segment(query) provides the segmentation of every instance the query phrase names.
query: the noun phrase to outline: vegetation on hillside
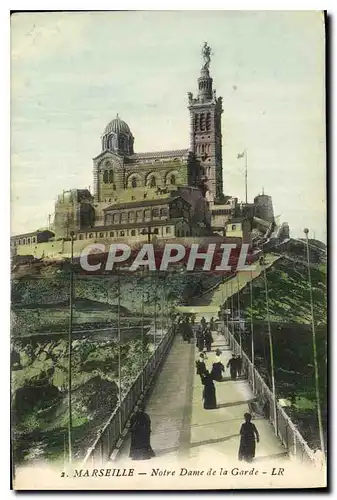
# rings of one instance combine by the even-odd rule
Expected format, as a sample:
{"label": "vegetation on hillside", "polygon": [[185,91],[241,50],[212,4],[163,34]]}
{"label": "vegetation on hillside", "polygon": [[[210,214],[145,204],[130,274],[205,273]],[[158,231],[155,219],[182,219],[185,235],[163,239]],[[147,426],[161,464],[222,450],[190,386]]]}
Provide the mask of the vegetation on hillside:
{"label": "vegetation on hillside", "polygon": [[[283,258],[267,271],[268,305],[273,347],[276,390],[278,399],[287,399],[290,405],[286,409],[312,447],[319,446],[314,370],[313,346],[312,340],[310,295],[307,265],[303,262]],[[240,307],[245,323],[245,331],[241,333],[241,339],[245,351],[251,356],[251,323],[253,319],[255,362],[257,368],[271,388],[271,367],[265,280],[263,275],[253,281],[253,303],[251,308],[249,284],[240,294]],[[327,415],[327,324],[326,265],[321,263],[315,263],[311,269],[317,353],[319,369],[319,379],[321,402],[325,427]],[[238,328],[236,326],[236,339],[240,339]]]}
{"label": "vegetation on hillside", "polygon": [[[213,285],[220,278],[198,273],[172,274],[169,278],[155,272],[146,276],[126,275],[119,279],[115,276],[82,276],[74,274],[74,310],[73,321],[74,331],[81,333],[74,335],[72,360],[74,447],[75,453],[84,452],[94,439],[98,431],[114,409],[118,398],[118,346],[116,331],[118,311],[120,312],[121,338],[121,370],[122,396],[130,388],[152,351],[151,340],[146,334],[156,315],[159,326],[166,323],[174,304],[186,302],[191,295]],[[13,276],[12,285],[12,405],[15,456],[17,461],[36,458],[54,459],[63,455],[68,421],[67,399],[68,375],[68,350],[67,333],[69,325],[69,274],[59,269],[48,269],[48,274]],[[100,334],[96,334],[98,329],[107,330]],[[141,335],[143,323],[145,335]]]}

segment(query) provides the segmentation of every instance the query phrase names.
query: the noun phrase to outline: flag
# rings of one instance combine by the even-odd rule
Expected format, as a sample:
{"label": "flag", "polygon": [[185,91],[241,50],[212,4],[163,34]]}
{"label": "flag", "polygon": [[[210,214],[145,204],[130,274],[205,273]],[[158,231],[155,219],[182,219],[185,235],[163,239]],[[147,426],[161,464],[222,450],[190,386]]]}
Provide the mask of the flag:
{"label": "flag", "polygon": [[243,158],[245,154],[245,150],[243,153],[237,155],[237,159]]}

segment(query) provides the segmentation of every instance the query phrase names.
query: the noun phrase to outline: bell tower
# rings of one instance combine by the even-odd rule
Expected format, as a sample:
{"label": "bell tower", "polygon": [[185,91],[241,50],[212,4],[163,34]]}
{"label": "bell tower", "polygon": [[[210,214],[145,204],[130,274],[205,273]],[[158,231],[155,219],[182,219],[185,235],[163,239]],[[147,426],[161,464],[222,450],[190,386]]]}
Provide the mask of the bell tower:
{"label": "bell tower", "polygon": [[222,97],[216,97],[216,91],[212,89],[213,81],[210,75],[209,69],[211,58],[211,49],[205,41],[202,51],[203,63],[198,81],[198,93],[195,99],[192,93],[188,93],[188,107],[190,114],[190,149],[195,155],[200,162],[202,171],[208,188],[208,196],[210,200],[220,200],[223,196],[222,157],[222,135],[221,131]]}

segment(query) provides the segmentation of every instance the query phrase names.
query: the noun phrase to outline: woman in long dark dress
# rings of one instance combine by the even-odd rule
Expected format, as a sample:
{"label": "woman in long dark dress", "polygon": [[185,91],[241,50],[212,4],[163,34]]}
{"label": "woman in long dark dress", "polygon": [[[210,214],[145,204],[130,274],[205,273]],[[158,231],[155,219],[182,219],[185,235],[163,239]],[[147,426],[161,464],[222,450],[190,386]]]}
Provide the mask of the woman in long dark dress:
{"label": "woman in long dark dress", "polygon": [[213,342],[213,338],[211,332],[209,328],[206,328],[204,331],[204,338],[205,346],[207,350],[207,352],[209,352],[211,351],[211,347]]}
{"label": "woman in long dark dress", "polygon": [[151,424],[151,420],[148,414],[144,412],[144,406],[139,404],[138,410],[131,418],[130,424],[131,438],[130,454],[128,455],[134,460],[144,460],[149,459],[155,456],[150,444]]}
{"label": "woman in long dark dress", "polygon": [[232,354],[232,357],[228,362],[226,366],[228,368],[229,366],[230,370],[230,375],[232,380],[236,380],[237,372],[237,362],[236,358],[234,354]]}
{"label": "woman in long dark dress", "polygon": [[216,400],[216,395],[214,383],[212,377],[209,373],[207,369],[202,379],[202,383],[204,386],[203,393],[204,409],[216,409],[217,405]]}
{"label": "woman in long dark dress", "polygon": [[196,345],[199,351],[199,352],[203,352],[204,348],[204,339],[203,334],[201,329],[199,328],[196,334]]}
{"label": "woman in long dark dress", "polygon": [[220,382],[223,380],[223,373],[225,369],[225,368],[221,361],[220,360],[213,363],[211,374],[213,380]]}
{"label": "woman in long dark dress", "polygon": [[259,434],[255,426],[251,421],[251,413],[244,413],[245,423],[241,425],[240,433],[241,437],[238,457],[240,461],[243,460],[248,462],[252,462],[255,457],[255,452],[256,442],[259,443]]}
{"label": "woman in long dark dress", "polygon": [[200,353],[200,357],[199,358],[196,362],[196,374],[200,376],[202,380],[202,377],[209,371],[207,371],[204,359],[204,354],[202,353]]}

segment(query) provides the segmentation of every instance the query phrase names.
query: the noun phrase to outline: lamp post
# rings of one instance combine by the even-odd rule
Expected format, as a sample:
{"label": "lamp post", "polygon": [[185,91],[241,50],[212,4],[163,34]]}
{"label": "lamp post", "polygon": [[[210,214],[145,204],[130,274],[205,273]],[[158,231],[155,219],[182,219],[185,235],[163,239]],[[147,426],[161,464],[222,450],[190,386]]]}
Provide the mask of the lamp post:
{"label": "lamp post", "polygon": [[149,225],[146,231],[144,228],[141,233],[143,235],[147,235],[147,239],[148,243],[151,243],[151,235],[153,235],[157,234],[157,233],[153,231],[152,233],[151,228],[151,226]]}
{"label": "lamp post", "polygon": [[118,316],[117,320],[118,340],[118,375],[119,397],[119,431],[121,434],[122,430],[122,418],[121,405],[122,400],[121,369],[121,335],[120,312],[120,297],[121,293],[120,288],[120,276],[118,273]]}
{"label": "lamp post", "polygon": [[232,332],[234,338],[235,336],[235,332],[234,315],[234,307],[233,290],[233,280],[230,281],[231,287],[231,308],[232,326]]}
{"label": "lamp post", "polygon": [[239,334],[240,350],[240,354],[242,357],[242,340],[241,327],[241,323],[240,304],[240,292],[239,281],[239,277],[237,274],[237,290],[238,298],[237,296],[238,310],[238,326]]}
{"label": "lamp post", "polygon": [[145,300],[144,293],[144,269],[142,269],[142,274],[141,272],[142,278],[142,296],[141,301],[142,299],[141,306],[141,345],[142,343],[141,352],[141,358],[142,378],[141,376],[142,391],[143,393],[144,387],[144,298]]}
{"label": "lamp post", "polygon": [[320,442],[323,459],[325,466],[325,449],[323,428],[322,419],[320,398],[319,379],[318,363],[317,359],[316,336],[315,327],[314,312],[313,301],[312,286],[310,264],[309,241],[308,237],[309,229],[305,227],[304,231],[306,239],[307,261],[308,272],[308,276],[310,295],[311,318],[312,332],[313,351],[314,359],[315,381],[317,412],[319,430]]}
{"label": "lamp post", "polygon": [[165,297],[164,290],[162,290],[161,293],[161,340],[163,337],[164,327],[164,323],[165,317],[164,319],[165,307]]}
{"label": "lamp post", "polygon": [[72,340],[73,318],[73,302],[74,296],[73,255],[74,231],[71,231],[70,234],[71,248],[70,271],[70,279],[69,302],[69,318],[68,341],[68,453],[69,465],[72,461],[72,399],[71,395],[72,387]]}
{"label": "lamp post", "polygon": [[255,362],[254,338],[253,315],[253,273],[251,269],[250,274],[251,274],[250,285],[250,313],[251,333],[251,355],[252,367],[253,371],[252,372],[253,392],[255,392],[255,378],[254,374]]}
{"label": "lamp post", "polygon": [[158,291],[158,275],[156,271],[155,291],[154,304],[154,349],[156,345],[157,327],[157,303],[158,299],[157,295]]}
{"label": "lamp post", "polygon": [[272,385],[273,401],[274,423],[276,436],[278,433],[277,409],[276,402],[276,394],[275,383],[274,366],[273,343],[272,338],[270,321],[269,302],[269,297],[267,280],[264,255],[262,251],[263,261],[262,265],[264,278],[265,288],[266,307],[267,311],[268,336],[269,338],[270,361],[271,367],[271,377]]}

